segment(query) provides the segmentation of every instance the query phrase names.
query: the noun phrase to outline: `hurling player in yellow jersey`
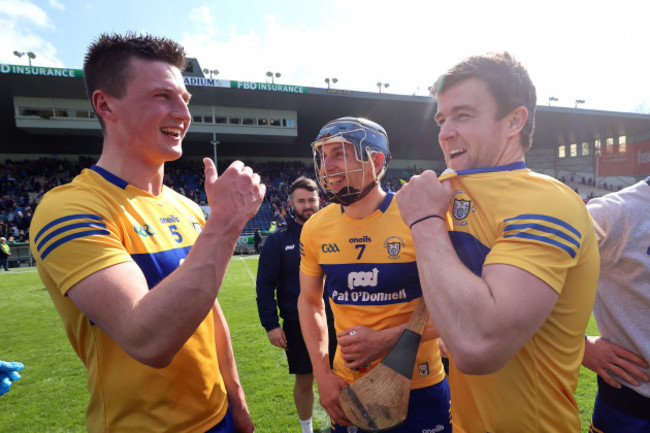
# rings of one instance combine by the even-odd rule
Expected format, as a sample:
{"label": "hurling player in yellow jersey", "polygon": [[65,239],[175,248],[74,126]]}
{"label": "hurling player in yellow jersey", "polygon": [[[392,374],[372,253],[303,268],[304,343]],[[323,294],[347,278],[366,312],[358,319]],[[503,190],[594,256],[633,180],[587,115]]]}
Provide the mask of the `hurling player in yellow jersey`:
{"label": "hurling player in yellow jersey", "polygon": [[70,342],[88,371],[89,406],[87,412],[87,429],[91,432],[252,432],[254,428],[237,374],[227,323],[216,299],[241,229],[257,210],[265,192],[257,174],[240,162],[234,162],[219,178],[213,161],[204,158],[205,189],[212,213],[206,222],[198,205],[163,185],[164,164],[182,156],[182,141],[190,125],[189,95],[181,73],[187,66],[183,47],[163,37],[128,35],[101,35],[90,47],[83,64],[87,91],[105,135],[102,152],[97,164],[85,170],[70,183],[46,193],[33,215],[31,247],[40,275],[61,316]]}
{"label": "hurling player in yellow jersey", "polygon": [[455,172],[441,175],[442,182],[430,171],[414,177],[396,195],[405,222],[411,226],[423,289],[429,312],[450,354],[450,377],[452,424],[454,432],[533,432],[540,433],[581,431],[575,395],[584,348],[584,333],[591,313],[599,271],[599,255],[593,226],[582,200],[569,188],[552,178],[535,173],[526,167],[524,154],[531,147],[536,103],[535,89],[525,68],[507,53],[470,57],[451,69],[436,82],[437,112],[434,118],[440,127],[439,139],[448,167]]}
{"label": "hurling player in yellow jersey", "polygon": [[[363,118],[345,117],[331,121],[322,128],[313,146],[316,175],[331,204],[312,216],[304,225],[300,239],[300,293],[298,303],[299,316],[305,342],[309,351],[321,403],[331,418],[333,432],[346,432],[349,424],[340,406],[339,391],[371,370],[384,358],[399,338],[422,295],[415,259],[415,251],[408,227],[402,221],[393,193],[384,191],[379,184],[390,158],[387,134],[380,125]],[[437,344],[435,329],[429,321],[419,348],[413,373],[406,421],[389,432],[406,433],[429,431],[449,432],[449,391]],[[330,303],[338,338],[338,345],[331,370],[329,361],[327,323],[323,301],[323,289]]]}

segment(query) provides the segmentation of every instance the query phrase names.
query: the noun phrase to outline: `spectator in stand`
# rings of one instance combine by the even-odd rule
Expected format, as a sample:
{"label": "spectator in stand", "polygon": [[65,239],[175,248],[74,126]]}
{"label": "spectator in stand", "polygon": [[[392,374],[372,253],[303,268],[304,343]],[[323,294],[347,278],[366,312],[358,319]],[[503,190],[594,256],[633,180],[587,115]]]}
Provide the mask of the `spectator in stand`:
{"label": "spectator in stand", "polygon": [[0,220],[0,236],[4,237],[8,237],[10,235],[11,231],[10,225],[6,222],[4,220]]}
{"label": "spectator in stand", "polygon": [[590,431],[608,433],[650,433],[650,372],[648,362],[650,358],[650,334],[648,330],[648,317],[650,313],[650,176],[646,179],[622,190],[590,201],[587,207],[593,219],[601,254],[601,270],[593,313],[602,337],[587,337],[583,365],[598,373],[598,391],[595,402]]}
{"label": "spectator in stand", "polygon": [[24,218],[26,222],[26,226],[24,228],[27,232],[29,229],[30,224],[31,226],[31,221],[33,217],[33,215],[31,207],[27,207],[25,210]]}
{"label": "spectator in stand", "polygon": [[16,242],[19,242],[24,243],[29,241],[29,239],[28,230],[27,232],[23,230],[19,230],[19,232],[16,238]]}

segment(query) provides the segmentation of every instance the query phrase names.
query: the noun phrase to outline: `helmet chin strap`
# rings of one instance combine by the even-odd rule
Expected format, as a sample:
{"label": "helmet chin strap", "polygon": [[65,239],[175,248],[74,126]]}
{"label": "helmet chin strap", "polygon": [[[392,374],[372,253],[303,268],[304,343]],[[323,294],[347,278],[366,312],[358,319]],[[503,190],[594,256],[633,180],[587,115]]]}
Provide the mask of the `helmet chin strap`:
{"label": "helmet chin strap", "polygon": [[344,206],[348,206],[356,202],[366,196],[377,184],[376,181],[369,184],[361,191],[355,188],[347,186],[342,189],[337,193],[329,191],[325,193],[329,201],[335,203],[340,204]]}

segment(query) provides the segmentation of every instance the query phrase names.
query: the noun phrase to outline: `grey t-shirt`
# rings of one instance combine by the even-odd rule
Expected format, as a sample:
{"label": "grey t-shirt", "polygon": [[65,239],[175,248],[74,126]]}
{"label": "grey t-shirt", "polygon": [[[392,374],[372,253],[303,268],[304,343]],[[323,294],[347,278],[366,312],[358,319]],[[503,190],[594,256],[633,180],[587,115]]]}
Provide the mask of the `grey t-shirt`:
{"label": "grey t-shirt", "polygon": [[[590,201],[587,207],[593,219],[598,238],[601,261],[601,272],[593,311],[600,332],[603,338],[637,354],[646,360],[650,361],[650,186],[644,180],[620,191]],[[618,377],[621,382],[642,395],[650,398],[650,383],[644,383],[637,387],[630,385]],[[650,369],[645,369],[646,373],[650,375]]]}

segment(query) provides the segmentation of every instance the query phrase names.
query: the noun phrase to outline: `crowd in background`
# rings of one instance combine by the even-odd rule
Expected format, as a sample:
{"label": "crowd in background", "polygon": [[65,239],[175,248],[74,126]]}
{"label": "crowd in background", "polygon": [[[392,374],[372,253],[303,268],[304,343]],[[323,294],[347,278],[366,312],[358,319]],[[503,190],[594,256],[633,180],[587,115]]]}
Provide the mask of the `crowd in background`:
{"label": "crowd in background", "polygon": [[[0,163],[0,236],[7,238],[8,242],[29,242],[29,228],[33,212],[41,197],[52,188],[68,183],[83,169],[95,164],[95,158],[80,156],[77,160],[53,158],[47,158],[16,160],[7,159],[4,163]],[[266,200],[273,208],[278,218],[287,214],[287,201],[289,184],[296,178],[302,175],[313,176],[313,168],[299,161],[277,161],[258,163],[246,161],[261,177],[267,188]],[[208,204],[203,188],[203,168],[201,160],[181,160],[167,165],[164,182],[169,187],[200,204]],[[221,161],[219,165],[219,172],[223,172],[232,161]]]}
{"label": "crowd in background", "polygon": [[[36,159],[8,160],[0,164],[0,237],[6,237],[9,243],[29,241],[29,227],[34,209],[44,193],[55,187],[70,182],[82,169],[90,167],[95,162],[95,158],[80,155],[76,160],[44,157]],[[267,187],[265,201],[271,206],[274,219],[281,225],[289,210],[288,201],[288,190],[291,182],[302,175],[314,178],[313,164],[306,164],[301,161],[269,161],[263,162],[243,161],[258,173]],[[168,164],[165,173],[164,184],[201,205],[208,204],[203,188],[203,170],[202,161],[183,159]],[[382,182],[384,188],[395,192],[399,190],[403,182],[408,181],[412,175],[421,173],[425,168],[415,166],[400,170],[390,170]],[[224,159],[217,164],[221,174],[232,161]],[[581,184],[589,185],[593,180],[581,178]],[[327,204],[326,199],[321,195],[322,205]],[[615,191],[613,185],[602,186]],[[562,177],[562,182],[575,181]]]}

